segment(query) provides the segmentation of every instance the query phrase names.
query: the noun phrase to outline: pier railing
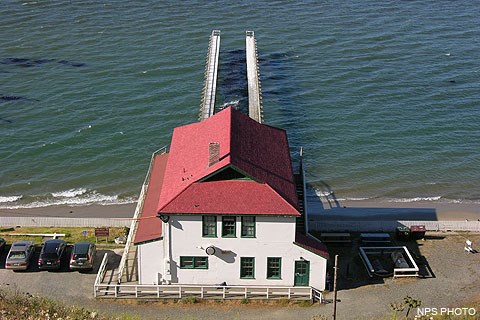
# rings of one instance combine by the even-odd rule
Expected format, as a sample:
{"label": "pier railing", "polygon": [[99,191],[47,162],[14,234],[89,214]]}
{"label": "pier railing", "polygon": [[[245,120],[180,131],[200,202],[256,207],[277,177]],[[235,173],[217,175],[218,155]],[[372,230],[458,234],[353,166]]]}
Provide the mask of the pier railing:
{"label": "pier railing", "polygon": [[360,232],[394,232],[398,226],[404,226],[408,227],[421,225],[425,226],[426,231],[442,231],[461,231],[480,232],[480,221],[418,221],[414,220],[410,221],[363,221],[333,220],[323,220],[319,217],[318,219],[311,217],[309,221],[309,229],[313,231],[337,231]]}

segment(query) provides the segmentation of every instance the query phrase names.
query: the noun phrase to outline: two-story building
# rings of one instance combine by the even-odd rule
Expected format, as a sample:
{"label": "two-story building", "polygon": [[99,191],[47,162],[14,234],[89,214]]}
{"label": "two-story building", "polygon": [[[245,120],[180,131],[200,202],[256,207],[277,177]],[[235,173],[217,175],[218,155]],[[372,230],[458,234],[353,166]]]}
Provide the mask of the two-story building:
{"label": "two-story building", "polygon": [[311,286],[319,290],[325,289],[328,253],[326,247],[319,241],[296,228],[297,219],[305,219],[299,209],[299,202],[286,132],[281,129],[259,123],[230,107],[203,121],[175,128],[169,150],[154,156],[150,170],[149,181],[134,242],[137,246],[139,284],[190,284],[213,285],[224,283],[228,285]]}

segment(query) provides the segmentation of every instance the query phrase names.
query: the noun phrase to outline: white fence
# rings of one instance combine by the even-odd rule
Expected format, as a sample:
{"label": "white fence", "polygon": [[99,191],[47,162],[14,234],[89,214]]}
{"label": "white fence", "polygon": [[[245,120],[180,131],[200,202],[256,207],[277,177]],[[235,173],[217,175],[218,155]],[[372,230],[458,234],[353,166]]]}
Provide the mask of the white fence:
{"label": "white fence", "polygon": [[131,219],[125,218],[126,219],[114,218],[71,218],[49,217],[0,217],[0,226],[5,227],[14,227],[18,226],[25,227],[128,227],[131,223]]}
{"label": "white fence", "polygon": [[274,286],[270,287],[264,286],[232,286],[198,285],[150,285],[128,284],[107,284],[95,283],[94,288],[94,296],[97,298],[117,298],[136,299],[140,298],[153,299],[179,299],[191,297],[202,299],[272,299],[310,300],[322,302],[323,297],[321,292],[311,287],[280,287]]}
{"label": "white fence", "polygon": [[371,231],[380,232],[391,232],[395,231],[397,227],[402,226],[410,227],[414,225],[424,225],[427,231],[463,231],[480,232],[480,221],[356,221],[334,220],[314,220],[316,221],[309,220],[309,227],[311,231],[337,231],[360,232],[367,232]]}

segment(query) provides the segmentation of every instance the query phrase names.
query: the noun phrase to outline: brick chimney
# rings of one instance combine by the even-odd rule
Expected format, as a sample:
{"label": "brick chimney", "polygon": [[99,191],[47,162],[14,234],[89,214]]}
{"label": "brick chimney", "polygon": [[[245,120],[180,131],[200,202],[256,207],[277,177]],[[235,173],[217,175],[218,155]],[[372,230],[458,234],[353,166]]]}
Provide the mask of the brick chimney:
{"label": "brick chimney", "polygon": [[219,162],[220,156],[220,143],[216,142],[210,142],[209,145],[209,161],[208,165],[209,167]]}

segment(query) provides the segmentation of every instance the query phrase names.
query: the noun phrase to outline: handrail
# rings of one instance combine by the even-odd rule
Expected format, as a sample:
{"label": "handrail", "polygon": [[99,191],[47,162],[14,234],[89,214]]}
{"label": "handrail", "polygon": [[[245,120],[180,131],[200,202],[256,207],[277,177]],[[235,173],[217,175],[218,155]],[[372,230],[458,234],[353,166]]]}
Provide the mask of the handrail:
{"label": "handrail", "polygon": [[96,291],[97,286],[101,283],[104,277],[106,272],[106,268],[108,261],[108,253],[105,253],[99,268],[94,284],[94,297],[98,296],[97,295],[97,289]]}
{"label": "handrail", "polygon": [[138,224],[138,218],[143,208],[143,206],[153,166],[155,157],[159,154],[163,154],[168,153],[169,149],[169,144],[152,153],[151,159],[148,170],[143,183],[137,204],[131,224],[129,232],[125,246],[119,266],[117,274],[117,283],[120,284],[128,256],[130,247],[133,241],[134,236],[136,232],[136,228]]}

